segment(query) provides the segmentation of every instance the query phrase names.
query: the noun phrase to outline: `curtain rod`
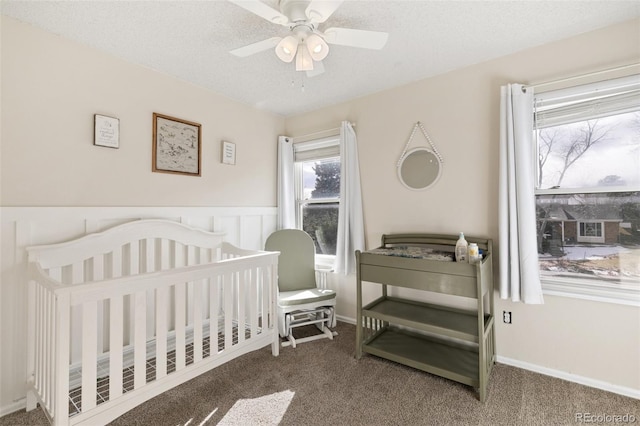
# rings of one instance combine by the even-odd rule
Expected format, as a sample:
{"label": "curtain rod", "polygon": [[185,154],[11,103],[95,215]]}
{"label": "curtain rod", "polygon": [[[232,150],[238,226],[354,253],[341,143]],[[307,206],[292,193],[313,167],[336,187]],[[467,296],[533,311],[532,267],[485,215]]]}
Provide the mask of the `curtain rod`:
{"label": "curtain rod", "polygon": [[[339,134],[339,132],[341,128],[339,127],[335,127],[337,128],[333,128],[319,131],[294,137],[291,138],[295,141],[298,140],[304,140],[317,135],[321,135],[323,134],[327,136],[331,136],[335,134]],[[353,128],[357,127],[355,122],[350,122]]]}
{"label": "curtain rod", "polygon": [[523,91],[530,88],[537,88],[553,84],[561,83],[578,79],[585,78],[607,73],[624,70],[629,68],[636,67],[640,66],[640,63],[633,63],[625,65],[607,69],[584,74],[565,78],[542,82],[534,84],[526,85],[522,87]]}

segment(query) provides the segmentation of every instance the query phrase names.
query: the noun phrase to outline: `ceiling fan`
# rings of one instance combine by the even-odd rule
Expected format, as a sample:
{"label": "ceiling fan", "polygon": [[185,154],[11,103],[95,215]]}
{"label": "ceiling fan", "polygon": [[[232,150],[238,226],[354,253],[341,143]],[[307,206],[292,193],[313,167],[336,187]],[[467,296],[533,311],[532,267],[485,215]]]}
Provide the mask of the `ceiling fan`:
{"label": "ceiling fan", "polygon": [[388,33],[355,29],[332,27],[319,31],[318,26],[326,21],[344,1],[330,0],[279,0],[279,11],[272,8],[259,0],[228,0],[270,22],[289,28],[290,34],[284,37],[273,37],[232,50],[230,53],[239,57],[246,57],[275,47],[275,53],[283,62],[290,63],[295,58],[296,71],[306,71],[309,76],[317,75],[325,71],[321,61],[327,56],[329,50],[328,44],[339,45],[379,50],[383,48],[388,38]]}

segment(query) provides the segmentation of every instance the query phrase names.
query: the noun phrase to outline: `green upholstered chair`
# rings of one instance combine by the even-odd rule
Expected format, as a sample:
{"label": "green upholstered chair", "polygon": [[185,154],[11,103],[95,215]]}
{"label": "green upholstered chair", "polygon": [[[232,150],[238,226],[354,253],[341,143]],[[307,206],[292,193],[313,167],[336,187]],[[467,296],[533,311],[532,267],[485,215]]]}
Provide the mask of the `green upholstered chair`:
{"label": "green upholstered chair", "polygon": [[[325,338],[332,339],[338,333],[330,331],[329,327],[335,327],[335,315],[336,293],[332,290],[318,287],[316,279],[314,242],[306,232],[296,229],[286,229],[274,232],[268,238],[265,245],[267,251],[280,251],[278,261],[278,324],[280,337],[289,339],[281,344],[294,346],[299,343]],[[315,325],[322,333],[307,337],[295,339],[292,332],[294,328],[311,324]]]}

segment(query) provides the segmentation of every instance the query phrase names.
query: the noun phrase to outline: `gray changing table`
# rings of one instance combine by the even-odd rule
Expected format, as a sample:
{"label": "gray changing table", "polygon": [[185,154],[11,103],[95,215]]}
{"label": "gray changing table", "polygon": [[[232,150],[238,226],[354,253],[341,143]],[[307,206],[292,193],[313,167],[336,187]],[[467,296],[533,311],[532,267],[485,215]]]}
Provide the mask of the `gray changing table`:
{"label": "gray changing table", "polygon": [[[475,242],[483,253],[481,262],[474,264],[442,261],[437,254],[453,255],[457,236],[430,234],[393,234],[382,236],[382,246],[376,250],[361,252],[356,250],[357,266],[357,307],[356,358],[360,359],[363,352],[400,363],[477,388],[480,401],[485,402],[488,379],[495,360],[495,348],[492,263],[492,240],[466,237],[468,243]],[[470,311],[389,296],[387,286],[402,287],[471,298],[477,302],[477,310]],[[366,306],[362,305],[362,281],[381,284],[381,296]],[[420,251],[428,251],[428,247],[436,250],[436,255],[420,256]]]}

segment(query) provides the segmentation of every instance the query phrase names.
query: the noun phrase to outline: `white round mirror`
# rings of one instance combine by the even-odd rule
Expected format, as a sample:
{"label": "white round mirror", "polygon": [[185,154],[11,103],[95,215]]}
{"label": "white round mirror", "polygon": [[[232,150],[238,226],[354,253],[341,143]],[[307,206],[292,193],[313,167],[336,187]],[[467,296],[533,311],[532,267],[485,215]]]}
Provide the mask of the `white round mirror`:
{"label": "white round mirror", "polygon": [[408,188],[412,190],[423,190],[428,188],[434,184],[440,177],[442,170],[442,166],[437,156],[429,149],[423,147],[419,147],[408,151],[401,161],[398,166],[398,175],[401,182]]}

